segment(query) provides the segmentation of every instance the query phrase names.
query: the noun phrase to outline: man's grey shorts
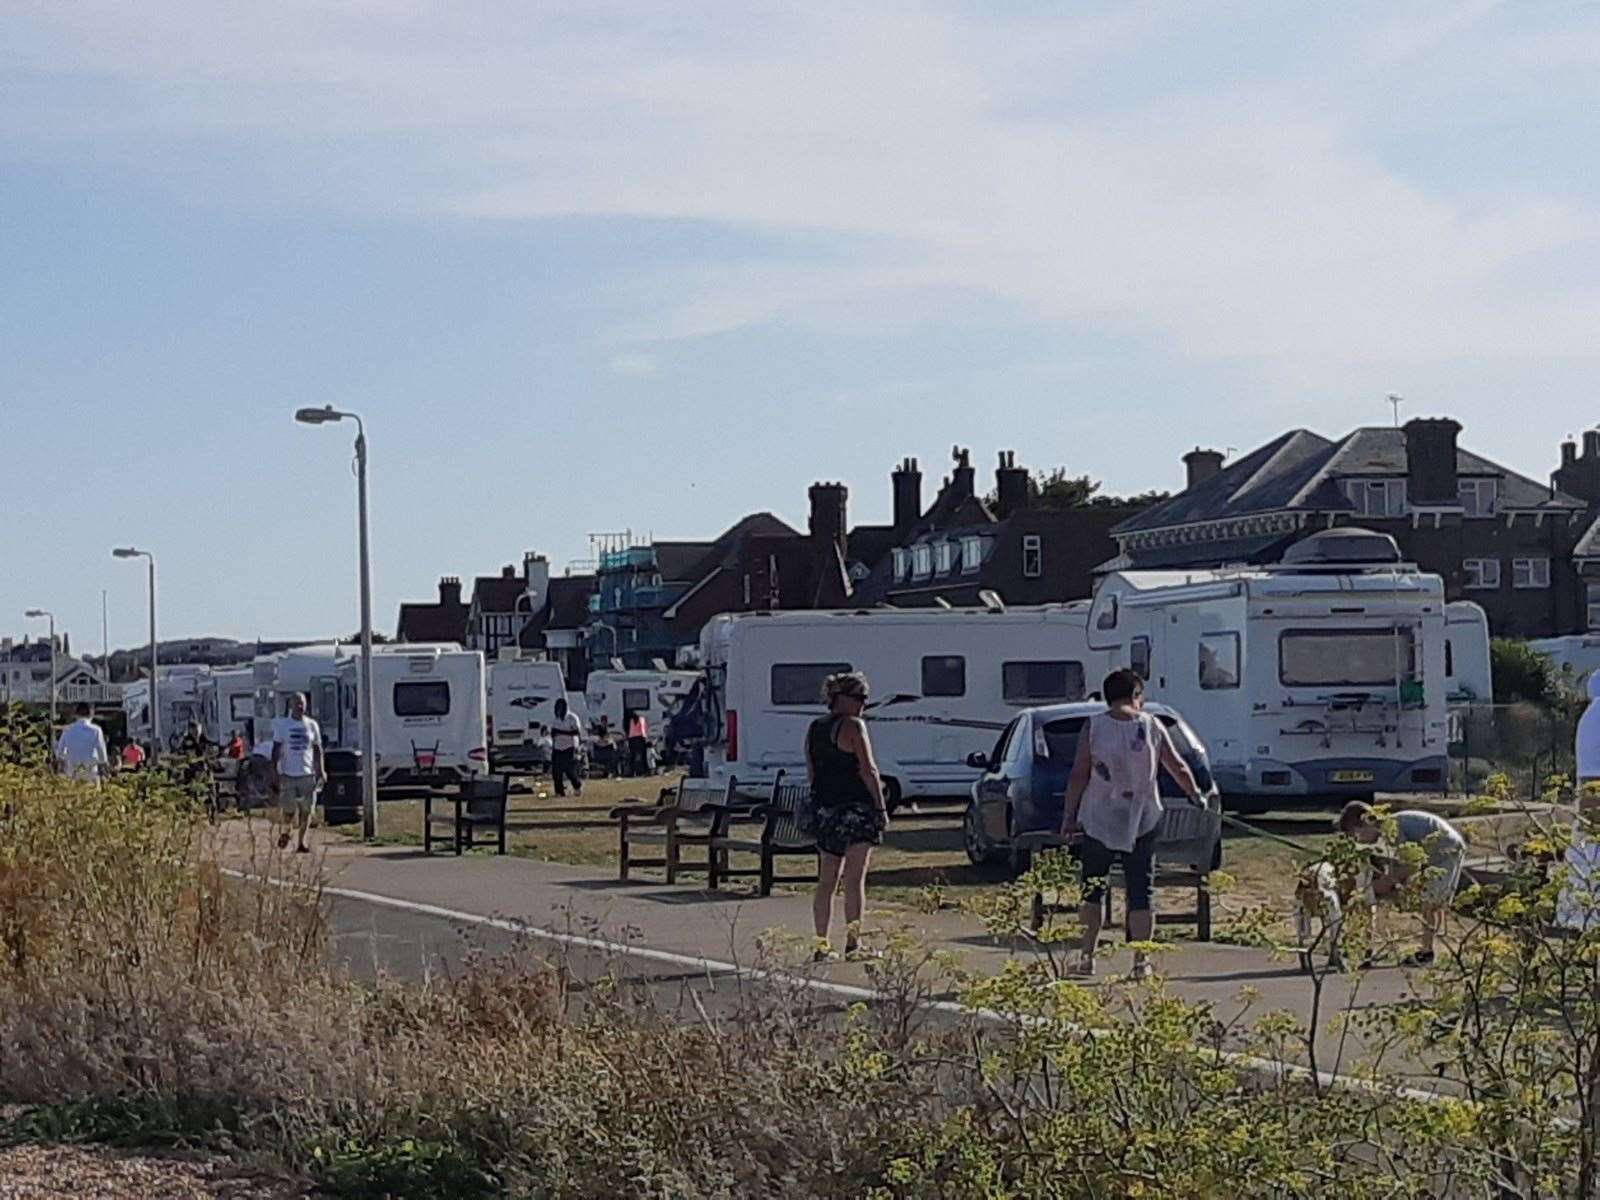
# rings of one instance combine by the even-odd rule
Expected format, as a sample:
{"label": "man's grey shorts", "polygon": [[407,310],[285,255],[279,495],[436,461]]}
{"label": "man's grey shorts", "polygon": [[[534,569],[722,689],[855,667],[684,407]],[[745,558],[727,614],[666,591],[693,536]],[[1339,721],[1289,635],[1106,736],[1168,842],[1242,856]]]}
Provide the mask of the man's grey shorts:
{"label": "man's grey shorts", "polygon": [[308,814],[313,811],[318,789],[316,776],[299,776],[279,775],[279,807],[286,814]]}

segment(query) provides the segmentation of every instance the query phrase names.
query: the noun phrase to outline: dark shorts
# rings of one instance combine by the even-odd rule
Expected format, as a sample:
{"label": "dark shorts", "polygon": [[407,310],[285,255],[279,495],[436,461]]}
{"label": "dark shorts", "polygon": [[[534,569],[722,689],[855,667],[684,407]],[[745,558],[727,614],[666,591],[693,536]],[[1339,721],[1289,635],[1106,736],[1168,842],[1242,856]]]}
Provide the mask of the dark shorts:
{"label": "dark shorts", "polygon": [[816,840],[819,850],[841,858],[852,845],[878,845],[882,843],[883,833],[874,807],[869,803],[851,803],[840,806],[817,806],[815,812]]}
{"label": "dark shorts", "polygon": [[1085,903],[1099,903],[1104,899],[1107,877],[1115,858],[1121,857],[1129,911],[1149,911],[1151,907],[1151,879],[1157,828],[1138,838],[1131,851],[1125,852],[1111,849],[1093,838],[1084,836],[1079,848]]}

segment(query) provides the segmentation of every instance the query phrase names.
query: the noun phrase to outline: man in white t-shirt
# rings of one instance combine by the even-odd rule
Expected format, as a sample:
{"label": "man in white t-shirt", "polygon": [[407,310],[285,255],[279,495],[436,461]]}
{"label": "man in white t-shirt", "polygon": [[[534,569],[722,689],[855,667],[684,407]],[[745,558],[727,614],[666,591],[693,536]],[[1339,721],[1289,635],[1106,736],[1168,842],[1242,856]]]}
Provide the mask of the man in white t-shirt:
{"label": "man in white t-shirt", "polygon": [[273,734],[273,761],[278,777],[280,811],[286,826],[281,833],[278,842],[279,848],[286,848],[289,840],[288,821],[295,821],[297,833],[297,853],[309,852],[306,837],[317,794],[327,780],[319,722],[307,715],[307,699],[303,693],[295,693],[291,698],[288,716],[275,720]]}
{"label": "man in white t-shirt", "polygon": [[552,749],[551,756],[551,769],[556,795],[564,797],[566,784],[569,780],[575,793],[581,796],[582,784],[577,768],[578,741],[582,731],[581,721],[570,711],[567,701],[563,698],[555,701],[550,729]]}
{"label": "man in white t-shirt", "polygon": [[62,731],[55,746],[55,755],[62,773],[70,778],[91,781],[98,785],[102,776],[109,770],[109,758],[103,731],[91,720],[91,707],[85,703],[80,703],[75,710],[76,720]]}

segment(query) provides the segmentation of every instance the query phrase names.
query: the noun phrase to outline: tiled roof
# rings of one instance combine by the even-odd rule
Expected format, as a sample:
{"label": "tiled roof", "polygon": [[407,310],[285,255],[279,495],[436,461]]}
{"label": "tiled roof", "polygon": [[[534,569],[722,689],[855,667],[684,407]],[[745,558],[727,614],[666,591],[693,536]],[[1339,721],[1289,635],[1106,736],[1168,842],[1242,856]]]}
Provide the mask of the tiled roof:
{"label": "tiled roof", "polygon": [[447,605],[440,603],[401,603],[396,638],[404,642],[462,642],[466,634],[467,609],[465,605]]}
{"label": "tiled roof", "polygon": [[509,576],[503,575],[477,577],[474,582],[471,602],[476,604],[481,613],[512,613],[516,611],[516,603],[526,590],[526,582],[520,575],[514,574]]}

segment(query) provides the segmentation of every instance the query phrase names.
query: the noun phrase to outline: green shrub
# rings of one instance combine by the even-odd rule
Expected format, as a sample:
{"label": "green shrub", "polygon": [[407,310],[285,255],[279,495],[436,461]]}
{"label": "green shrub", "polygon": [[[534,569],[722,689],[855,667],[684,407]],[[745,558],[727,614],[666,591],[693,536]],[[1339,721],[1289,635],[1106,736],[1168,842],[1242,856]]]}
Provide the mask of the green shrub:
{"label": "green shrub", "polygon": [[1557,672],[1551,660],[1533,649],[1525,642],[1506,639],[1494,639],[1491,644],[1491,663],[1495,702],[1500,703],[1524,702],[1547,707],[1556,701],[1559,691]]}

